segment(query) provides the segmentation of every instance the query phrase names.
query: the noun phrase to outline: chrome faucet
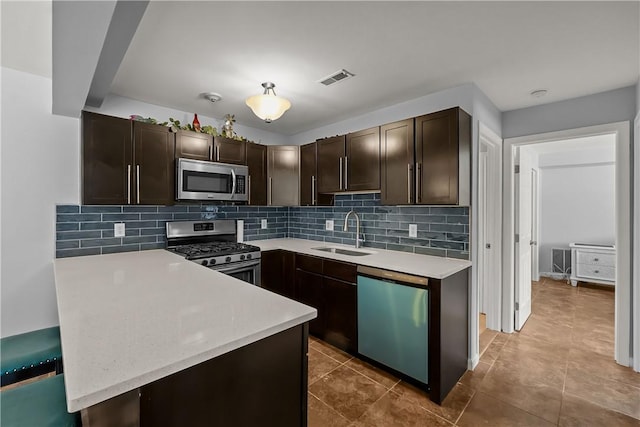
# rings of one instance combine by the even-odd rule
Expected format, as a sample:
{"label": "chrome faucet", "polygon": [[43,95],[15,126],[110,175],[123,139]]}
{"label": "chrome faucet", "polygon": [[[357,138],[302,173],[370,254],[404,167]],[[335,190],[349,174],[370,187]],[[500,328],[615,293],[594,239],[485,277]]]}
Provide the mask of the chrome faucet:
{"label": "chrome faucet", "polygon": [[348,231],[348,220],[351,214],[354,214],[356,219],[356,232],[355,247],[358,248],[360,247],[360,242],[365,242],[364,235],[360,239],[360,218],[358,214],[353,210],[350,210],[346,215],[345,217],[343,231],[346,232]]}

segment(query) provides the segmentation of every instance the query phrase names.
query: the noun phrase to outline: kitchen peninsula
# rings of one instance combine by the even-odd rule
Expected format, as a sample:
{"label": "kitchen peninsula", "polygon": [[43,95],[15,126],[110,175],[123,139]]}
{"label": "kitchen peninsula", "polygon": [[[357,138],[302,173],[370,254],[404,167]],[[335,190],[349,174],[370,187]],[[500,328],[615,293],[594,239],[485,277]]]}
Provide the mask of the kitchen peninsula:
{"label": "kitchen peninsula", "polygon": [[307,322],[316,317],[315,309],[201,266],[164,250],[55,259],[55,277],[63,354],[68,411],[82,411],[84,425],[128,425],[132,419],[142,426],[165,425],[306,426],[307,390]]}

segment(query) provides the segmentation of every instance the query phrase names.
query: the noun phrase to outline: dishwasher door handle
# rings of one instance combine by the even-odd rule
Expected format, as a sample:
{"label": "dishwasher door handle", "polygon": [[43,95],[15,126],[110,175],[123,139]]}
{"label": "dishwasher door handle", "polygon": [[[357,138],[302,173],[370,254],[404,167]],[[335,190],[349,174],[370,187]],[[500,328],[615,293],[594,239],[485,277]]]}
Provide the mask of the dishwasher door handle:
{"label": "dishwasher door handle", "polygon": [[390,271],[366,266],[357,266],[357,274],[365,275],[373,278],[416,285],[423,287],[428,287],[428,278],[424,277],[410,275],[408,274]]}

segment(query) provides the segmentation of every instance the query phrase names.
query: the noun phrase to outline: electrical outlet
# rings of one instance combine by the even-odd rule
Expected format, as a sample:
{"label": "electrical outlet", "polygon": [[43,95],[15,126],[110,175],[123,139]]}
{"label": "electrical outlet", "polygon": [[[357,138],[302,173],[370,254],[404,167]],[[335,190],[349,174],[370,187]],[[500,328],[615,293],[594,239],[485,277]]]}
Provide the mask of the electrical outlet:
{"label": "electrical outlet", "polygon": [[334,229],[334,220],[326,220],[325,227],[326,230],[333,231]]}
{"label": "electrical outlet", "polygon": [[261,228],[263,229],[267,229],[267,219],[262,219],[261,222]]}
{"label": "electrical outlet", "polygon": [[121,237],[125,236],[125,223],[115,223],[114,226],[114,237]]}
{"label": "electrical outlet", "polygon": [[409,237],[417,238],[417,224],[409,224]]}

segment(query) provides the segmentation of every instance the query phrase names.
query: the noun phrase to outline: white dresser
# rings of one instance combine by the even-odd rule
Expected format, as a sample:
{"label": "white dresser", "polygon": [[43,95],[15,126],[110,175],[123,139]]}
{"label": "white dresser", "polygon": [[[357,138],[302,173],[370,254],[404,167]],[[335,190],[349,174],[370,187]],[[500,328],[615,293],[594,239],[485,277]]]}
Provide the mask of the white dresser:
{"label": "white dresser", "polygon": [[572,286],[576,286],[579,281],[611,285],[615,285],[615,263],[616,259],[615,250],[615,246],[592,245],[577,243],[570,244],[571,252],[571,276],[570,278]]}

